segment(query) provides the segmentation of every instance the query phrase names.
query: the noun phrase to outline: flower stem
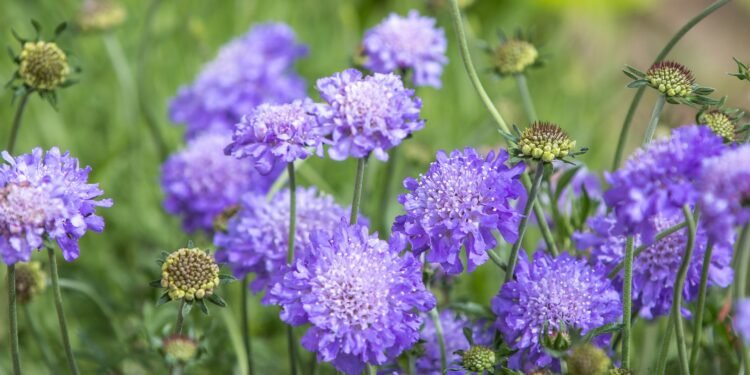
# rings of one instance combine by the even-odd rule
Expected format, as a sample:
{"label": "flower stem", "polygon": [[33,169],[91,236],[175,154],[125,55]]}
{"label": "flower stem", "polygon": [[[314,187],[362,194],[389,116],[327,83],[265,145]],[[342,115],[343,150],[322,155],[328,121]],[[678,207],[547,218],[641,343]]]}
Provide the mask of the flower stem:
{"label": "flower stem", "polygon": [[[698,14],[692,18],[681,28],[675,34],[662,49],[654,61],[654,63],[662,61],[672,49],[687,32],[706,17],[721,7],[729,2],[729,0],[718,0]],[[635,112],[646,88],[641,86],[637,91],[632,100],[620,133],[614,158],[612,168],[613,171],[619,167],[624,149]]]}
{"label": "flower stem", "polygon": [[35,320],[31,316],[27,304],[23,304],[22,308],[26,322],[25,326],[28,328],[36,342],[36,345],[39,349],[43,360],[49,371],[53,374],[59,371],[54,363],[49,353],[47,344],[46,340],[42,337],[40,333],[37,329],[35,324]]}
{"label": "flower stem", "polygon": [[539,161],[534,177],[533,183],[524,208],[523,216],[519,225],[518,234],[518,238],[513,245],[507,264],[507,270],[505,276],[505,282],[512,280],[514,269],[516,265],[519,251],[521,246],[528,222],[531,210],[539,190],[544,172],[544,163]]}
{"label": "flower stem", "polygon": [[290,375],[297,375],[297,352],[296,341],[294,331],[292,325],[287,325],[287,332],[288,346],[290,358],[289,357],[290,367]]}
{"label": "flower stem", "polygon": [[391,187],[394,178],[396,168],[398,152],[397,153],[398,148],[393,148],[389,156],[389,159],[386,164],[385,174],[383,177],[382,184],[380,188],[381,195],[380,196],[380,207],[378,215],[378,224],[376,228],[380,231],[381,234],[388,235],[390,228],[387,227],[387,222],[386,218],[388,211],[388,203],[390,202],[391,192]]}
{"label": "flower stem", "polygon": [[680,369],[683,375],[690,373],[689,369],[688,356],[682,320],[681,310],[683,286],[692,255],[694,246],[696,231],[695,220],[688,204],[683,207],[683,213],[688,224],[688,240],[684,256],[673,288],[673,298],[672,313],[674,317],[674,322],[679,358]]}
{"label": "flower stem", "polygon": [[447,365],[447,361],[445,341],[442,326],[441,324],[437,307],[434,307],[429,313],[434,325],[437,337],[440,350],[440,358],[441,374],[446,373]]}
{"label": "flower stem", "polygon": [[665,95],[659,95],[652,113],[650,121],[643,140],[642,145],[645,145],[651,142],[655,133],[656,128],[658,124],[659,118],[664,106],[666,99]]}
{"label": "flower stem", "polygon": [[631,317],[632,313],[632,279],[634,247],[634,240],[632,236],[628,236],[626,244],[625,263],[625,269],[623,283],[623,321],[624,325],[622,343],[622,367],[626,369],[630,368],[631,331],[632,321]]}
{"label": "flower stem", "polygon": [[361,200],[365,166],[366,162],[366,157],[358,159],[357,163],[357,169],[356,173],[352,204],[351,208],[350,223],[352,225],[357,223],[358,216],[359,212],[359,208]]}
{"label": "flower stem", "polygon": [[410,375],[415,375],[416,373],[416,368],[415,357],[413,353],[409,352],[408,354],[407,352],[407,374]]}
{"label": "flower stem", "polygon": [[516,79],[517,84],[522,101],[525,112],[529,123],[532,123],[538,120],[536,113],[530,93],[528,87],[525,75],[523,73],[519,73],[514,75]]}
{"label": "flower stem", "polygon": [[9,138],[8,144],[6,150],[8,153],[12,154],[14,149],[23,114],[27,103],[30,96],[33,92],[28,90],[21,98],[13,120],[11,131]]}
{"label": "flower stem", "polygon": [[137,109],[134,104],[136,95],[133,80],[133,75],[127,60],[125,52],[119,40],[112,31],[108,31],[103,34],[102,38],[108,56],[111,62],[123,96],[122,98],[124,106],[127,110],[128,121],[133,121],[133,113],[137,113]]}
{"label": "flower stem", "polygon": [[248,315],[248,279],[246,276],[240,284],[242,289],[241,293],[241,321],[245,353],[248,371],[248,375],[253,375],[253,366],[251,344],[251,336]]}
{"label": "flower stem", "polygon": [[662,341],[658,358],[657,356],[656,375],[664,375],[666,368],[667,358],[671,341],[672,334],[674,326],[673,322],[674,317],[671,311],[668,318],[666,329]]}
{"label": "flower stem", "polygon": [[182,332],[184,321],[183,309],[185,304],[185,300],[184,299],[180,299],[180,303],[178,308],[177,317],[175,328],[175,334],[179,336]]}
{"label": "flower stem", "polygon": [[54,300],[58,318],[63,343],[70,371],[73,375],[78,375],[79,372],[70,342],[65,316],[63,308],[61,291],[60,290],[58,272],[56,258],[54,250],[52,247],[47,247],[48,252],[51,278]]}
{"label": "flower stem", "polygon": [[[655,243],[676,232],[686,227],[688,222],[682,222],[660,232],[656,234],[654,242]],[[623,260],[609,272],[608,277],[613,278],[617,276],[624,266],[624,260]],[[641,245],[635,248],[634,253],[634,258],[636,257],[645,250],[653,244],[647,244],[645,245]]]}
{"label": "flower stem", "polygon": [[13,373],[16,375],[21,375],[20,354],[18,337],[17,314],[16,289],[15,274],[15,264],[9,264],[8,269],[7,277],[8,289],[9,325],[10,337],[10,347],[13,366]]}
{"label": "flower stem", "polygon": [[287,168],[289,179],[289,223],[288,244],[287,263],[291,265],[294,259],[294,246],[296,230],[296,184],[294,167],[294,163],[288,163]]}
{"label": "flower stem", "polygon": [[[750,224],[746,224],[740,235],[738,244],[735,253],[740,255],[736,267],[736,281],[734,286],[735,296],[735,301],[745,297],[746,287],[747,283],[748,265],[750,262]],[[747,346],[743,340],[738,340],[742,361],[742,365],[744,368],[744,373],[747,374],[750,370],[750,357]]]}
{"label": "flower stem", "polygon": [[701,338],[703,327],[703,319],[707,289],[708,275],[711,263],[711,259],[713,248],[713,244],[709,243],[705,251],[702,268],[697,307],[694,325],[695,325],[694,329],[693,340],[690,355],[690,369],[694,371],[697,364],[698,353],[701,343]]}
{"label": "flower stem", "polygon": [[493,250],[494,249],[488,249],[487,252],[489,257],[492,261],[494,263],[502,270],[505,271],[507,270],[507,266]]}

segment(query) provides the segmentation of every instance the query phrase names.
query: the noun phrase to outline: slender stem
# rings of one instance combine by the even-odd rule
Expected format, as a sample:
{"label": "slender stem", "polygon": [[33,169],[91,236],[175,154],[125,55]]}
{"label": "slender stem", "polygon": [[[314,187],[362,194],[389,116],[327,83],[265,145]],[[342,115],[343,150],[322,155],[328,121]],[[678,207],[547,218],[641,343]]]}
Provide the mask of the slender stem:
{"label": "slender stem", "polygon": [[253,375],[253,366],[251,344],[251,337],[248,312],[248,278],[245,277],[240,285],[242,289],[241,293],[241,319],[243,342],[245,350],[246,360],[248,371],[248,375]]}
{"label": "slender stem", "polygon": [[128,121],[133,121],[132,117],[137,111],[134,105],[136,95],[133,81],[133,75],[127,60],[126,55],[118,38],[110,30],[103,34],[102,38],[106,50],[122,92],[124,105],[127,111]]}
{"label": "slender stem", "polygon": [[287,334],[289,354],[290,372],[291,375],[297,375],[297,358],[298,356],[297,351],[296,340],[293,328],[291,325],[287,325]]}
{"label": "slender stem", "polygon": [[33,92],[28,90],[21,98],[13,120],[11,131],[9,138],[8,144],[6,150],[8,153],[12,154],[14,149],[23,114],[27,103],[29,98]]}
{"label": "slender stem", "polygon": [[487,250],[488,255],[494,264],[495,263],[501,270],[506,271],[507,269],[507,265],[500,258],[497,253],[495,253],[493,249],[488,249],[490,250]]}
{"label": "slender stem", "polygon": [[446,349],[443,331],[437,307],[434,307],[429,313],[435,328],[436,333],[440,350],[440,358],[441,374],[446,373],[447,365],[447,360]]}
{"label": "slender stem", "polygon": [[388,228],[386,224],[387,222],[386,218],[388,211],[388,203],[390,202],[391,192],[391,186],[393,183],[396,168],[398,152],[397,153],[398,148],[393,148],[390,153],[386,166],[385,174],[383,177],[382,184],[380,190],[381,193],[380,198],[380,209],[378,217],[377,229],[383,234],[387,234],[390,228]]}
{"label": "slender stem", "polygon": [[[549,227],[546,216],[540,202],[537,199],[534,203],[533,207],[536,219],[544,240],[550,253],[554,256],[560,255],[556,244],[554,237]],[[530,194],[531,180],[527,174],[523,174],[521,178],[522,183],[526,189]]]}
{"label": "slender stem", "polygon": [[[735,290],[735,299],[738,300],[745,297],[747,284],[748,265],[750,262],[750,224],[748,224],[742,230],[737,247],[735,251],[739,256],[736,266],[736,281],[734,286]],[[748,374],[750,370],[750,356],[748,353],[748,348],[744,341],[745,340],[738,340],[742,361],[742,365],[744,369],[744,373]]]}
{"label": "slender stem", "polygon": [[[688,223],[682,222],[677,224],[658,233],[655,237],[654,243],[659,241],[672,234],[686,227]],[[617,276],[624,266],[625,261],[624,260],[613,268],[608,275],[609,278],[613,278]],[[634,257],[636,257],[645,250],[653,244],[647,244],[636,247],[634,251]]]}
{"label": "slender stem", "polygon": [[366,157],[358,159],[357,166],[353,196],[350,219],[350,224],[356,224],[357,222],[359,212],[359,208],[361,200],[365,166],[366,162]]}
{"label": "slender stem", "polygon": [[377,370],[376,366],[369,364],[367,366],[368,375],[375,375],[377,374]]}
{"label": "slender stem", "polygon": [[653,138],[656,128],[658,124],[659,118],[664,106],[666,99],[665,95],[659,95],[652,113],[650,121],[643,140],[642,145],[650,143]]}
{"label": "slender stem", "polygon": [[514,269],[516,265],[519,251],[521,246],[528,222],[531,210],[539,190],[544,172],[544,166],[542,161],[537,164],[537,169],[535,173],[534,180],[524,208],[524,214],[519,225],[518,234],[518,238],[513,245],[507,264],[507,270],[505,276],[505,282],[509,281],[513,278]]}
{"label": "slender stem", "polygon": [[522,101],[523,107],[526,113],[527,118],[530,123],[537,121],[537,117],[536,113],[530,93],[528,87],[525,75],[523,73],[519,73],[514,75],[516,79],[517,84]]}
{"label": "slender stem", "polygon": [[291,265],[294,259],[294,246],[296,230],[296,184],[294,168],[294,163],[288,163],[287,168],[289,179],[289,223],[288,244],[287,263]]}
{"label": "slender stem", "polygon": [[[718,0],[695,16],[691,19],[680,29],[676,33],[667,43],[662,49],[653,62],[656,63],[663,60],[672,49],[687,32],[706,17],[721,7],[729,2],[729,0]],[[645,90],[645,87],[641,87],[637,91],[632,100],[621,130],[613,163],[612,170],[618,169],[620,163],[634,115]]]}
{"label": "slender stem", "polygon": [[693,215],[689,206],[685,205],[683,208],[683,213],[688,224],[688,240],[684,256],[674,286],[672,311],[674,318],[674,323],[680,363],[680,368],[683,375],[690,373],[689,368],[688,357],[681,312],[683,286],[692,255],[694,246],[696,231],[695,221]]}
{"label": "slender stem", "polygon": [[51,278],[54,300],[58,318],[63,343],[70,371],[73,375],[78,375],[79,372],[70,342],[62,301],[62,297],[60,289],[57,265],[54,249],[51,247],[47,247],[48,252]]}
{"label": "slender stem", "polygon": [[59,370],[54,363],[50,356],[46,340],[42,336],[36,327],[36,320],[32,318],[28,308],[28,304],[23,304],[22,309],[24,313],[25,325],[31,333],[37,346],[42,354],[42,358],[45,364],[48,368],[51,374],[56,374]]}
{"label": "slender stem", "polygon": [[674,317],[671,311],[668,317],[667,326],[663,336],[656,367],[656,375],[664,375],[666,368],[667,358],[671,341],[674,325],[673,323]]}
{"label": "slender stem", "polygon": [[703,327],[703,319],[707,289],[708,275],[710,267],[713,248],[713,244],[709,243],[705,251],[703,262],[696,314],[695,318],[693,340],[690,355],[690,369],[694,371],[697,364],[698,353],[701,343],[701,338]]}
{"label": "slender stem", "polygon": [[626,369],[630,369],[631,328],[632,322],[631,316],[632,312],[632,274],[633,264],[634,240],[632,236],[628,236],[626,244],[625,267],[623,286],[623,321],[624,325],[622,343],[622,367]]}
{"label": "slender stem", "polygon": [[7,279],[8,287],[9,326],[11,346],[10,347],[13,366],[13,373],[16,375],[21,375],[20,356],[19,343],[18,336],[17,315],[16,287],[15,276],[15,265],[11,263],[8,267]]}
{"label": "slender stem", "polygon": [[185,300],[184,299],[180,299],[180,303],[178,309],[176,322],[175,329],[175,334],[179,336],[182,332],[184,321],[183,309],[185,304]]}

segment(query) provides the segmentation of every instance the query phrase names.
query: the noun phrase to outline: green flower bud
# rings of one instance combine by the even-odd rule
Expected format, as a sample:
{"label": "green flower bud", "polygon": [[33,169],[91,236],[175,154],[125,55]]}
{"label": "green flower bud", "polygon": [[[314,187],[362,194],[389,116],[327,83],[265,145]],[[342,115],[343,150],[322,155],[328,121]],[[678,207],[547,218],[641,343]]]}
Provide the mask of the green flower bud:
{"label": "green flower bud", "polygon": [[568,373],[571,375],[607,375],[609,368],[612,364],[611,360],[607,355],[605,351],[591,344],[587,343],[574,348],[570,356],[566,361],[568,368]]}
{"label": "green flower bud", "polygon": [[212,257],[208,254],[201,250],[196,248],[189,249],[183,248],[169,255],[162,266],[162,276],[161,283],[162,287],[167,288],[170,299],[179,299],[183,298],[188,301],[196,299],[201,299],[211,295],[215,286],[219,285],[219,268]]}
{"label": "green flower bud", "polygon": [[25,304],[31,301],[34,297],[42,292],[46,286],[46,275],[41,269],[41,263],[34,261],[26,263],[17,263],[15,267],[16,300],[18,304]]}
{"label": "green flower bud", "polygon": [[668,96],[673,97],[685,97],[692,93],[695,80],[691,72],[684,66],[678,63],[670,61],[665,61],[654,64],[646,73],[646,78],[649,82],[651,86]]}
{"label": "green flower bud", "polygon": [[461,364],[464,369],[471,372],[481,372],[494,369],[496,361],[496,357],[493,350],[484,346],[473,346],[462,354]]}
{"label": "green flower bud", "polygon": [[52,90],[64,83],[70,70],[67,61],[66,54],[53,42],[36,41],[25,43],[19,57],[20,61],[19,75],[26,85],[32,88],[42,90]]}
{"label": "green flower bud", "polygon": [[175,335],[164,339],[163,344],[164,352],[169,359],[173,361],[183,363],[187,362],[195,357],[198,351],[198,343],[187,336],[179,335]]}
{"label": "green flower bud", "polygon": [[718,110],[714,110],[701,114],[699,120],[700,124],[708,126],[714,133],[724,138],[725,140],[730,141],[735,139],[735,129],[734,120],[725,113]]}
{"label": "green flower bud", "polygon": [[527,68],[535,63],[538,57],[538,51],[532,44],[524,40],[518,39],[510,39],[505,41],[496,47],[494,53],[494,61],[495,69],[502,75],[509,75],[521,73]]}
{"label": "green flower bud", "polygon": [[528,157],[546,162],[550,162],[556,159],[560,159],[568,155],[575,145],[575,141],[571,140],[567,134],[555,124],[544,122],[535,122],[528,128],[523,131],[519,140],[516,146],[516,153]]}

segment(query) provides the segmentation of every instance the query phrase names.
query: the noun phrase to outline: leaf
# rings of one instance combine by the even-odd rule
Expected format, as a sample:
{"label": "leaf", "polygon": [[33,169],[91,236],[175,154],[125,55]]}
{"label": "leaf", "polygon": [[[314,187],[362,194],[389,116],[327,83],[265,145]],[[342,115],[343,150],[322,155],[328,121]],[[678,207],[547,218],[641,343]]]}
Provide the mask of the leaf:
{"label": "leaf", "polygon": [[237,280],[233,275],[227,274],[220,274],[219,277],[220,280],[219,285],[224,285],[233,282]]}
{"label": "leaf", "polygon": [[555,185],[555,190],[554,197],[555,203],[557,203],[562,193],[565,189],[570,183],[575,176],[581,169],[582,165],[577,166],[569,169],[564,172],[560,177]]}
{"label": "leaf", "polygon": [[463,329],[463,333],[467,340],[470,345],[470,346],[474,346],[473,331],[468,327],[464,327]]}
{"label": "leaf", "polygon": [[60,35],[66,30],[67,26],[67,22],[63,22],[57,26],[54,33],[55,37],[56,38]]}
{"label": "leaf", "polygon": [[185,302],[182,307],[182,312],[183,316],[187,316],[190,312],[192,309],[193,305],[193,301],[185,301]]}
{"label": "leaf", "polygon": [[42,28],[40,23],[37,21],[33,19],[31,19],[31,23],[37,34],[37,40],[38,38]]}
{"label": "leaf", "polygon": [[226,307],[226,303],[220,296],[215,293],[213,293],[207,297],[208,300],[218,306],[222,307]]}
{"label": "leaf", "polygon": [[587,333],[582,337],[582,341],[586,344],[598,336],[605,334],[613,333],[621,331],[624,325],[621,323],[610,323],[592,330]]}
{"label": "leaf", "polygon": [[157,265],[161,267],[166,262],[162,259],[158,259],[155,261]]}
{"label": "leaf", "polygon": [[483,305],[474,302],[470,302],[455,302],[450,305],[451,309],[455,311],[463,312],[470,315],[489,318],[494,318],[494,313],[487,307]]}
{"label": "leaf", "polygon": [[157,279],[159,280],[154,280],[149,283],[149,286],[152,287],[157,288],[161,288],[161,279]]}
{"label": "leaf", "polygon": [[639,88],[648,85],[648,81],[640,79],[631,82],[626,86],[629,88]]}
{"label": "leaf", "polygon": [[188,240],[187,244],[187,248],[193,248],[194,246],[194,244],[192,240]]}
{"label": "leaf", "polygon": [[200,299],[196,301],[201,311],[204,315],[209,315],[209,311],[207,306],[204,300],[202,299]]}
{"label": "leaf", "polygon": [[157,306],[159,306],[171,301],[171,297],[169,297],[169,293],[167,292],[166,292],[157,300],[156,305]]}

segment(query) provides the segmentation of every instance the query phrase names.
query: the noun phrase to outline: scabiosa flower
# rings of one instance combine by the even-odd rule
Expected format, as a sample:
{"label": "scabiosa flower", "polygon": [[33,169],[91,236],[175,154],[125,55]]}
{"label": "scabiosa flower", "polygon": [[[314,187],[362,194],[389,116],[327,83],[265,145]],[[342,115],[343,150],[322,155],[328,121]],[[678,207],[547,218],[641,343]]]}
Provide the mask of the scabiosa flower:
{"label": "scabiosa flower", "polygon": [[721,155],[704,161],[699,186],[701,207],[703,216],[702,223],[707,229],[709,237],[712,241],[723,244],[731,244],[734,239],[734,228],[750,221],[750,145],[745,144],[735,149],[726,151]]}
{"label": "scabiosa flower", "polygon": [[589,343],[585,343],[577,346],[573,349],[570,355],[566,360],[569,375],[607,375],[612,362],[606,352],[602,349]]}
{"label": "scabiosa flower", "polygon": [[41,263],[34,261],[26,263],[17,263],[15,271],[16,297],[17,304],[25,304],[30,302],[33,298],[44,290],[46,286],[46,276],[41,267]]}
{"label": "scabiosa flower", "polygon": [[538,250],[530,264],[525,256],[520,256],[515,275],[516,279],[503,285],[498,295],[492,299],[492,309],[498,317],[495,324],[511,348],[519,350],[509,357],[508,367],[528,371],[538,368],[558,367],[559,363],[546,354],[538,338],[547,324],[551,329],[560,329],[560,323],[564,323],[566,327],[581,329],[583,333],[591,329],[616,321],[621,313],[620,297],[611,282],[606,276],[603,269],[590,266],[582,259],[577,259],[564,252],[555,259]]}
{"label": "scabiosa flower", "polygon": [[646,71],[646,76],[651,86],[668,96],[675,96],[684,97],[692,92],[692,87],[695,82],[692,72],[683,65],[672,61],[662,61],[654,64]]}
{"label": "scabiosa flower", "polygon": [[25,43],[19,57],[20,58],[19,69],[18,73],[25,84],[34,89],[43,90],[52,90],[64,83],[70,71],[66,55],[54,42],[47,42],[39,40]]}
{"label": "scabiosa flower", "polygon": [[224,148],[230,141],[230,135],[221,133],[205,133],[189,141],[186,148],[170,156],[162,167],[161,185],[165,194],[164,207],[169,213],[182,215],[184,229],[189,232],[199,230],[212,231],[214,219],[229,207],[237,203],[241,196],[247,192],[265,193],[283,168],[278,168],[266,176],[259,175],[251,164],[225,155]]}
{"label": "scabiosa flower", "polygon": [[169,296],[172,300],[183,299],[190,301],[210,296],[214,293],[214,288],[219,286],[220,282],[219,275],[219,268],[212,256],[200,249],[196,248],[184,248],[169,254],[162,265],[162,271],[161,286],[166,289]]}
{"label": "scabiosa flower", "polygon": [[393,13],[376,26],[366,32],[362,43],[363,52],[367,59],[364,65],[367,69],[381,73],[389,73],[410,68],[413,72],[413,81],[416,86],[426,86],[441,87],[440,77],[444,66],[447,62],[446,54],[447,44],[443,28],[436,27],[436,22],[434,18],[420,16],[416,10],[411,10],[405,18]]}
{"label": "scabiosa flower", "polygon": [[471,373],[481,373],[483,374],[488,371],[493,371],[496,365],[496,358],[495,353],[491,348],[484,346],[478,345],[471,347],[462,354],[461,359],[461,364],[463,368]]}
{"label": "scabiosa flower", "polygon": [[523,73],[527,68],[532,66],[536,63],[539,56],[538,52],[534,45],[527,41],[520,38],[505,39],[494,49],[494,66],[497,73],[502,76]]}
{"label": "scabiosa flower", "polygon": [[[217,233],[214,238],[214,243],[219,249],[216,253],[217,261],[228,264],[236,278],[243,278],[249,273],[255,273],[255,279],[250,285],[250,289],[257,293],[264,289],[281,270],[286,263],[288,242],[289,214],[289,190],[285,188],[268,201],[261,195],[251,193],[244,195],[240,201],[240,209],[236,216],[229,220],[226,233]],[[349,209],[339,206],[332,196],[318,192],[314,187],[305,188],[297,187],[297,198],[295,238],[295,255],[299,256],[310,247],[310,234],[316,230],[330,232],[341,224],[341,219],[349,216]]]}
{"label": "scabiosa flower", "polygon": [[728,141],[731,141],[735,139],[735,123],[736,119],[731,116],[726,112],[718,110],[713,110],[701,113],[698,117],[699,124],[708,126],[713,132]]}
{"label": "scabiosa flower", "polygon": [[184,363],[188,362],[196,357],[199,351],[199,346],[197,342],[188,336],[182,335],[173,335],[164,339],[162,345],[163,345],[163,349],[168,361],[178,363]]}
{"label": "scabiosa flower", "polygon": [[700,194],[695,186],[695,182],[701,174],[702,161],[719,154],[726,149],[721,138],[714,134],[708,127],[691,125],[674,129],[670,138],[658,140],[637,151],[628,159],[623,167],[613,173],[605,173],[605,178],[611,187],[604,195],[604,200],[614,211],[618,224],[619,231],[628,235],[640,234],[643,243],[651,243],[655,232],[653,227],[654,221],[650,220],[658,215],[669,217],[679,215],[684,204],[694,205]]}
{"label": "scabiosa flower", "polygon": [[232,41],[221,49],[215,59],[204,67],[201,73],[191,85],[182,87],[170,104],[170,117],[173,122],[184,123],[187,127],[187,138],[193,138],[203,131],[212,130],[228,131],[246,114],[262,103],[285,103],[305,97],[305,83],[292,69],[296,60],[307,55],[307,47],[298,42],[292,29],[283,23],[266,23],[255,26],[246,34]]}
{"label": "scabiosa flower", "polygon": [[507,152],[501,149],[497,153],[491,152],[484,159],[473,149],[467,148],[462,151],[456,149],[448,156],[444,151],[439,151],[436,158],[425,175],[420,175],[419,179],[407,178],[403,185],[409,192],[397,198],[407,213],[396,218],[392,231],[407,236],[413,250],[417,254],[427,251],[426,261],[440,264],[449,275],[463,272],[463,264],[460,258],[462,246],[466,248],[469,273],[488,259],[486,251],[497,246],[493,231],[498,230],[509,243],[516,241],[518,224],[522,215],[511,206],[512,201],[526,194],[518,179],[524,168],[522,163],[510,168],[504,164],[508,158]]}
{"label": "scabiosa flower", "polygon": [[368,233],[368,228],[360,223],[348,227],[343,220],[332,234],[322,231],[313,231],[310,249],[295,260],[292,267],[269,292],[271,302],[282,306],[281,319],[294,326],[305,324],[311,325],[301,341],[306,350],[316,352],[319,361],[331,362],[336,369],[347,374],[359,374],[366,364],[381,365],[394,359],[404,350],[417,342],[422,318],[418,311],[425,312],[435,307],[435,298],[427,291],[422,282],[421,263],[410,253],[399,256],[403,248],[397,240],[389,244]]}
{"label": "scabiosa flower", "polygon": [[744,298],[739,300],[735,303],[734,328],[736,332],[745,342],[745,343],[750,344],[750,299]]}
{"label": "scabiosa flower", "polygon": [[[449,309],[445,309],[440,312],[439,316],[445,344],[445,352],[448,357],[448,362],[461,362],[461,355],[453,353],[457,351],[468,351],[471,346],[463,332],[464,328],[472,329],[474,343],[478,345],[491,345],[493,338],[493,330],[485,328],[483,322],[472,322],[465,317],[457,314]],[[424,342],[424,355],[416,360],[416,368],[420,374],[429,375],[441,375],[440,360],[441,353],[434,323],[425,313],[424,320],[424,326],[419,336]],[[448,374],[457,375],[465,373],[461,371],[448,370]]]}
{"label": "scabiosa flower", "polygon": [[[675,269],[679,269],[685,252],[687,241],[687,229],[682,229],[649,246],[633,260],[633,297],[634,307],[640,316],[649,319],[669,313],[672,304]],[[610,270],[624,260],[626,243],[626,236],[616,234],[617,221],[611,214],[592,217],[588,222],[592,233],[576,233],[573,237],[578,248],[582,250],[590,249],[592,262]],[[689,266],[683,290],[683,297],[686,302],[692,300],[698,295],[702,266],[707,244],[706,233],[700,225],[696,235],[695,246]],[[713,249],[709,271],[708,286],[728,287],[734,275],[731,267],[732,252],[730,247],[716,244]],[[661,231],[680,223],[683,219],[682,215],[670,217],[657,216],[651,220],[655,229]],[[622,286],[622,271],[614,282],[619,290]],[[638,235],[634,239],[634,246],[639,246],[643,243]]]}
{"label": "scabiosa flower", "polygon": [[68,152],[62,153],[55,147],[45,153],[39,148],[35,148],[32,153],[13,157],[5,151],[1,155],[7,163],[0,166],[0,254],[6,264],[14,264],[20,261],[29,262],[32,251],[42,248],[44,239],[48,237],[59,245],[66,261],[74,261],[79,255],[78,239],[89,230],[100,232],[104,229],[104,219],[95,213],[97,207],[109,207],[113,204],[111,199],[94,200],[104,193],[96,184],[88,184],[88,177],[91,167],[80,168],[78,160],[70,156]]}
{"label": "scabiosa flower", "polygon": [[232,142],[225,149],[225,154],[240,158],[250,158],[260,174],[267,174],[281,163],[289,163],[299,159],[305,159],[311,154],[310,147],[321,157],[323,152],[322,139],[325,135],[325,127],[319,126],[312,114],[314,104],[310,99],[304,99],[281,105],[262,104],[247,115],[243,116],[242,121],[235,126]]}
{"label": "scabiosa flower", "polygon": [[514,155],[521,157],[526,157],[546,162],[550,162],[557,159],[561,159],[569,155],[575,146],[576,142],[569,137],[565,131],[555,124],[547,122],[534,122],[531,126],[525,129],[522,133],[513,150]]}
{"label": "scabiosa flower", "polygon": [[384,161],[388,159],[386,150],[396,146],[413,132],[421,129],[425,122],[419,118],[422,101],[417,97],[413,97],[415,91],[404,88],[401,78],[393,74],[384,74],[376,73],[371,76],[363,77],[362,73],[354,69],[349,69],[317,81],[317,89],[327,104],[317,107],[316,114],[318,121],[321,125],[332,129],[332,144],[328,154],[335,160],[343,160],[350,156],[362,158],[373,152],[377,158]]}

